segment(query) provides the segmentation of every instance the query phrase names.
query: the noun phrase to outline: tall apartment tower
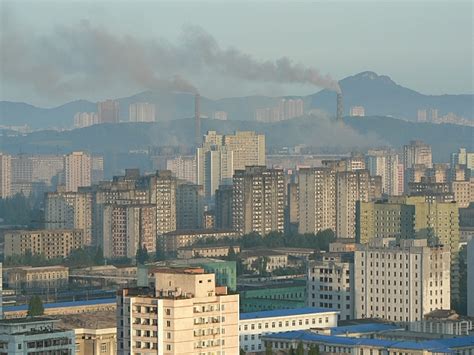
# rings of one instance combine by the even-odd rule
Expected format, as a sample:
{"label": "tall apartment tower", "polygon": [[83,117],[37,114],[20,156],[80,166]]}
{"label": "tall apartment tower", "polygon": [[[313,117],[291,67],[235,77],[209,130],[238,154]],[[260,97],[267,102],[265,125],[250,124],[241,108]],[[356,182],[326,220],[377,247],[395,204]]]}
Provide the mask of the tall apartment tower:
{"label": "tall apartment tower", "polygon": [[407,145],[403,145],[403,160],[404,168],[407,169],[413,168],[416,165],[423,165],[427,168],[432,168],[432,153],[431,146],[420,141],[412,141]]}
{"label": "tall apartment tower", "polygon": [[374,239],[371,243],[359,246],[355,252],[355,288],[355,318],[381,318],[389,321],[408,322],[421,321],[426,314],[435,310],[450,309],[450,251],[442,246],[429,247],[426,239],[401,240],[397,246],[394,238],[383,238],[381,239]]}
{"label": "tall apartment tower", "polygon": [[84,245],[92,245],[93,204],[93,196],[91,192],[75,192],[59,191],[57,192],[49,192],[45,194],[45,206],[44,210],[45,228],[49,230],[62,229],[78,229],[83,230],[84,236]]}
{"label": "tall apartment tower", "polygon": [[468,242],[467,249],[467,304],[467,315],[474,318],[474,238],[470,238],[472,239]]}
{"label": "tall apartment tower", "polygon": [[265,135],[250,131],[238,131],[231,135],[225,135],[223,138],[223,142],[233,153],[233,170],[242,170],[246,168],[246,166],[265,166]]}
{"label": "tall apartment tower", "polygon": [[239,296],[235,294],[229,295],[226,287],[215,287],[215,275],[204,273],[203,269],[186,269],[158,270],[154,275],[154,286],[150,287],[134,289],[122,289],[117,296],[117,319],[118,349],[117,354],[121,355],[134,354],[174,354],[178,355],[205,354],[239,354]]}
{"label": "tall apartment tower", "polygon": [[110,100],[106,100],[106,101],[98,103],[98,123],[102,124],[103,123],[117,123],[120,121],[119,118],[119,103],[118,101]]}
{"label": "tall apartment tower", "polygon": [[197,184],[202,185],[204,188],[205,194],[207,198],[213,197],[217,188],[223,184],[230,184],[232,181],[232,176],[234,171],[233,158],[233,153],[228,147],[224,145],[224,136],[218,134],[214,131],[209,131],[204,137],[203,143],[197,148],[196,152]]}
{"label": "tall apartment tower", "polygon": [[156,122],[156,108],[155,104],[145,103],[134,103],[129,105],[129,122]]}
{"label": "tall apartment tower", "polygon": [[157,171],[155,175],[151,176],[149,181],[150,189],[150,203],[156,205],[156,226],[157,234],[159,235],[177,230],[176,203],[177,180],[169,170],[163,170],[161,171]]}
{"label": "tall apartment tower", "polygon": [[316,233],[322,230],[329,229],[336,230],[336,174],[334,170],[327,168],[303,168],[298,171],[299,194],[298,199],[299,221],[299,225],[298,229],[299,233]]}
{"label": "tall apartment tower", "polygon": [[177,187],[176,197],[177,215],[177,230],[201,229],[203,227],[204,205],[204,192],[202,186],[189,183],[179,183]]}
{"label": "tall apartment tower", "polygon": [[394,196],[401,195],[403,191],[399,191],[399,174],[398,170],[399,162],[398,156],[395,152],[383,150],[369,150],[366,159],[366,166],[371,176],[381,176],[382,180],[382,191],[385,195]]}
{"label": "tall apartment tower", "polygon": [[0,198],[7,198],[11,196],[12,173],[12,169],[11,156],[6,154],[0,153]]}
{"label": "tall apartment tower", "polygon": [[217,229],[221,229],[230,230],[233,228],[232,220],[233,216],[233,185],[222,185],[216,190],[215,201],[215,225]]}
{"label": "tall apartment tower", "polygon": [[131,200],[129,204],[106,204],[103,209],[103,231],[101,244],[105,258],[135,258],[138,248],[145,246],[148,252],[156,252],[156,206],[149,204],[134,204]]}
{"label": "tall apartment tower", "polygon": [[241,234],[247,234],[253,232],[257,233],[263,236],[273,231],[280,232],[284,231],[285,182],[283,171],[279,169],[268,169],[262,166],[250,166],[243,170],[237,170],[234,175],[233,182],[233,222],[234,230]]}
{"label": "tall apartment tower", "polygon": [[196,172],[197,172],[196,163],[196,156],[179,156],[172,159],[168,159],[166,162],[166,169],[171,171],[177,178],[183,180],[193,183],[197,183]]}
{"label": "tall apartment tower", "polygon": [[370,184],[371,180],[367,170],[359,170],[352,172],[348,171],[336,173],[336,234],[338,238],[355,238],[356,204],[357,201],[369,201],[371,187]]}
{"label": "tall apartment tower", "polygon": [[87,153],[81,152],[73,152],[65,156],[64,161],[64,170],[66,191],[76,192],[79,187],[86,187],[91,185],[92,173],[92,166],[91,157]]}

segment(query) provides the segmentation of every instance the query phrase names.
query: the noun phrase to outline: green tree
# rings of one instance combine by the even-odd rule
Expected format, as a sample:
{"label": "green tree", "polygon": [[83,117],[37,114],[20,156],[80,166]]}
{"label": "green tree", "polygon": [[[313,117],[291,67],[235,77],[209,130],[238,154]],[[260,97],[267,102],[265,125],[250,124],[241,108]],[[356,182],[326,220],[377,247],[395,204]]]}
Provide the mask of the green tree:
{"label": "green tree", "polygon": [[290,347],[289,355],[296,355],[295,349],[292,347],[291,349]]}
{"label": "green tree", "polygon": [[234,261],[238,260],[237,259],[237,254],[236,254],[234,249],[233,246],[230,246],[228,251],[227,260]]}
{"label": "green tree", "polygon": [[240,349],[240,353],[239,351],[240,355],[245,355],[246,353],[241,347]]}
{"label": "green tree", "polygon": [[319,346],[315,345],[311,345],[308,352],[308,355],[320,355],[319,348]]}
{"label": "green tree", "polygon": [[40,316],[44,314],[44,307],[41,299],[38,295],[34,295],[29,301],[27,315],[29,317],[33,317]]}
{"label": "green tree", "polygon": [[99,246],[96,251],[94,258],[94,264],[97,265],[104,265],[105,259],[104,261],[103,250],[101,246]]}
{"label": "green tree", "polygon": [[265,355],[271,355],[273,354],[271,342],[267,342],[269,343],[266,343],[265,351]]}
{"label": "green tree", "polygon": [[147,249],[145,244],[142,245],[144,246],[139,246],[136,253],[136,260],[137,264],[139,264],[143,265],[148,261],[149,257]]}
{"label": "green tree", "polygon": [[300,341],[297,346],[295,355],[304,355],[304,347],[302,342]]}

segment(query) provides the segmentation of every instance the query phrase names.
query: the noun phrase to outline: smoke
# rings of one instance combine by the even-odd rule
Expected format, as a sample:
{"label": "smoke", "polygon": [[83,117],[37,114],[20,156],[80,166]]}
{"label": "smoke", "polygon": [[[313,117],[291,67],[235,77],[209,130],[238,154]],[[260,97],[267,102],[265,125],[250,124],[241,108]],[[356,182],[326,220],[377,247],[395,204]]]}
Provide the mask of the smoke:
{"label": "smoke", "polygon": [[201,73],[233,77],[253,82],[294,83],[309,84],[339,92],[340,88],[337,82],[329,77],[322,75],[314,68],[295,63],[286,57],[275,60],[261,61],[235,48],[222,48],[212,36],[199,27],[185,27],[179,39],[175,44],[162,39],[148,40],[129,35],[119,35],[100,27],[92,26],[88,21],[82,21],[78,25],[56,27],[53,32],[47,35],[37,36],[32,33],[22,34],[22,29],[13,27],[11,22],[4,26],[0,36],[2,50],[0,55],[1,65],[0,73],[4,83],[31,89],[41,96],[51,98],[60,96],[71,97],[90,92],[91,89],[102,90],[112,87],[119,87],[139,89],[161,89],[197,93],[196,88],[185,78]]}

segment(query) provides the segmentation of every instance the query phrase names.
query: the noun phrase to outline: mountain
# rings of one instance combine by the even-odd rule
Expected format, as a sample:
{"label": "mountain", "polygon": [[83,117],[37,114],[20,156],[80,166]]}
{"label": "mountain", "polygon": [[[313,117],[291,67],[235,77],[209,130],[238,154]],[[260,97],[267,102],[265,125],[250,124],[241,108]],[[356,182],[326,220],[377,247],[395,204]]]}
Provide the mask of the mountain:
{"label": "mountain", "polygon": [[[438,108],[440,116],[452,112],[459,116],[474,120],[474,95],[425,95],[399,85],[387,76],[367,71],[346,78],[340,81],[345,109],[344,113],[348,115],[350,106],[361,105],[365,107],[366,114],[372,116],[388,116],[410,120],[416,120],[417,110],[421,108]],[[40,108],[23,103],[0,101],[0,125],[22,125],[26,124],[35,129],[72,127],[74,114],[81,111],[97,111],[96,103],[83,100],[78,100],[53,108]],[[192,94],[176,92],[152,91],[146,91],[129,97],[119,98],[121,121],[127,121],[129,104],[137,102],[156,103],[159,121],[167,121],[194,116],[194,98]],[[247,121],[253,121],[255,109],[275,106],[280,98],[261,96],[249,96],[247,97],[227,98],[215,100],[201,97],[201,112],[203,116],[212,117],[213,112],[219,110],[226,111],[230,120]],[[305,103],[306,110],[315,108],[325,110],[331,114],[335,112],[336,98],[335,93],[327,90],[322,90],[314,94],[302,98]]]}
{"label": "mountain", "polygon": [[[343,93],[344,114],[348,116],[350,107],[360,105],[365,107],[366,115],[375,116],[373,115],[388,116],[410,120],[416,120],[418,109],[427,108],[437,108],[440,116],[452,112],[459,116],[474,120],[474,95],[425,95],[397,84],[390,77],[383,75],[378,75],[374,72],[366,71],[353,76],[347,77],[339,82]],[[327,90],[323,90],[315,94],[305,97],[307,107],[324,109],[329,112],[335,112],[336,108],[336,102],[335,93]]]}

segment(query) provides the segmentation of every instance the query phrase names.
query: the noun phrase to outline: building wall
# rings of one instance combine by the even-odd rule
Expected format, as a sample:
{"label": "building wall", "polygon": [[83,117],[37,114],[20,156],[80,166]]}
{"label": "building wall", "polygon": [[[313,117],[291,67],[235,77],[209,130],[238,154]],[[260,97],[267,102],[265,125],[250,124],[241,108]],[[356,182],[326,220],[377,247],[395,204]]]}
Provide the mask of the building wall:
{"label": "building wall", "polygon": [[252,352],[264,351],[265,349],[261,337],[266,334],[300,330],[307,330],[311,328],[329,328],[337,326],[337,311],[329,311],[325,312],[320,310],[314,309],[312,312],[309,308],[307,313],[296,315],[265,317],[265,311],[259,317],[257,312],[255,318],[246,319],[241,317],[239,324],[240,347],[245,351]]}
{"label": "building wall", "polygon": [[177,186],[176,198],[177,218],[177,230],[201,229],[203,225],[204,201],[204,191],[202,186],[186,183],[182,183]]}
{"label": "building wall", "polygon": [[91,157],[87,154],[83,152],[73,152],[73,153],[66,155],[64,159],[65,179],[66,190],[69,191],[76,192],[79,187],[86,187],[91,185],[92,175],[92,170]]}
{"label": "building wall", "polygon": [[76,355],[90,355],[94,354],[107,355],[117,355],[117,332],[116,328],[92,329],[78,328],[74,330],[75,336]]}
{"label": "building wall", "polygon": [[12,156],[0,153],[0,198],[6,198],[11,196],[12,175],[11,157]]}
{"label": "building wall", "polygon": [[467,313],[469,317],[474,317],[474,237],[468,242],[467,257],[467,281],[468,285],[467,286]]}
{"label": "building wall", "polygon": [[403,241],[401,246],[394,245],[394,239],[378,239],[368,244],[359,246],[355,253],[355,282],[354,293],[356,318],[382,318],[390,321],[409,322],[421,320],[425,314],[437,309],[450,309],[450,251],[441,247],[428,247],[425,240],[417,240]]}

